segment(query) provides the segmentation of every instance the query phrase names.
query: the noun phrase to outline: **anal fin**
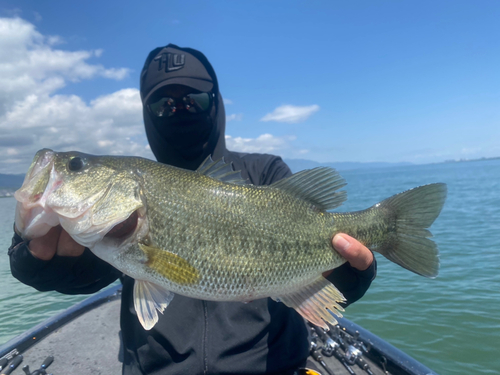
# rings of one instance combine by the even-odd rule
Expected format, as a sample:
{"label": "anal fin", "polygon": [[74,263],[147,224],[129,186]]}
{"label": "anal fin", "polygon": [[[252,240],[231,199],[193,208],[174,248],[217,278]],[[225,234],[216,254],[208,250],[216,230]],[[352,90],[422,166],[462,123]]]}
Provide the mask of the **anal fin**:
{"label": "anal fin", "polygon": [[347,301],[342,294],[331,282],[321,276],[313,282],[300,290],[283,296],[275,297],[271,297],[275,300],[282,302],[287,306],[294,309],[303,317],[310,322],[327,330],[329,329],[325,321],[334,326],[337,322],[332,313],[339,317],[342,317],[341,311],[345,311],[338,303]]}
{"label": "anal fin", "polygon": [[157,322],[159,318],[158,315],[158,311],[162,313],[174,297],[174,293],[163,289],[150,282],[139,280],[135,280],[133,294],[135,311],[136,311],[138,318],[145,330],[150,330]]}

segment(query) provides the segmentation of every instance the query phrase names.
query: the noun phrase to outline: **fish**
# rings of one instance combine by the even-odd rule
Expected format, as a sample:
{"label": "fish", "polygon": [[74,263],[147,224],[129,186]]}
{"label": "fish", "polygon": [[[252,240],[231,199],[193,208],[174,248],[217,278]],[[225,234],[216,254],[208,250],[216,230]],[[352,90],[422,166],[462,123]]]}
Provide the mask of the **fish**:
{"label": "fish", "polygon": [[342,213],[330,212],[346,201],[345,180],[333,168],[321,167],[302,171],[267,186],[255,186],[244,180],[239,172],[223,160],[213,161],[210,157],[195,171],[186,170],[134,156],[101,156],[75,152],[57,152],[43,148],[35,156],[21,188],[15,192],[16,206],[15,228],[25,241],[43,236],[54,226],[60,226],[78,243],[88,248],[97,256],[134,280],[133,298],[136,314],[143,328],[150,331],[176,294],[204,300],[245,302],[269,297],[294,309],[309,322],[326,329],[337,322],[335,316],[342,316],[344,298],[341,292],[321,274],[345,264],[346,260],[333,248],[332,239],[336,233],[346,233],[393,262],[419,275],[431,278],[437,277],[439,266],[439,253],[429,228],[441,212],[446,198],[447,189],[444,183],[434,183],[414,188],[395,195],[362,211]]}

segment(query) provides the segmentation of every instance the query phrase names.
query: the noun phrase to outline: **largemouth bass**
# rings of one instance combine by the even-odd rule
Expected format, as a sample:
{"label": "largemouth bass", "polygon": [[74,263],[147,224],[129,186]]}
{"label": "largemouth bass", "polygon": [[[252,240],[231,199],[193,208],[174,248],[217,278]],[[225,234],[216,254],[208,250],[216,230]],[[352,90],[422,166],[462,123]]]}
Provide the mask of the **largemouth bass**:
{"label": "largemouth bass", "polygon": [[347,233],[399,265],[423,276],[436,277],[439,265],[437,247],[427,229],[439,215],[446,197],[446,185],[437,183],[412,189],[389,198],[363,211],[347,213],[331,213],[326,211],[339,206],[346,198],[345,192],[338,190],[346,184],[334,169],[323,167],[303,171],[269,186],[256,186],[245,183],[229,164],[209,159],[196,171],[185,170],[137,157],[97,156],[74,152],[60,152],[44,149],[37,153],[21,188],[17,191],[16,228],[26,241],[45,235],[51,227],[61,225],[75,241],[91,250],[94,254],[134,279],[134,303],[138,318],[145,329],[151,329],[176,293],[194,298],[218,301],[247,301],[270,297],[294,309],[310,322],[327,329],[327,323],[337,324],[332,313],[341,316],[343,296],[322,274],[347,262],[332,247],[332,237],[337,233]]}

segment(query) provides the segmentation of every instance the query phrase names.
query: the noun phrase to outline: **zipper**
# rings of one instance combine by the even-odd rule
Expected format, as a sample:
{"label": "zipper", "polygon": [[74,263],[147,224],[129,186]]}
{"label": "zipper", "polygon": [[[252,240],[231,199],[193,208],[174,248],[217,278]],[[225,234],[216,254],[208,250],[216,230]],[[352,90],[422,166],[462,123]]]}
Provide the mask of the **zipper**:
{"label": "zipper", "polygon": [[208,374],[208,362],[207,351],[208,329],[208,308],[206,300],[202,300],[203,307],[204,313],[204,326],[202,344],[203,366],[204,364],[204,375]]}

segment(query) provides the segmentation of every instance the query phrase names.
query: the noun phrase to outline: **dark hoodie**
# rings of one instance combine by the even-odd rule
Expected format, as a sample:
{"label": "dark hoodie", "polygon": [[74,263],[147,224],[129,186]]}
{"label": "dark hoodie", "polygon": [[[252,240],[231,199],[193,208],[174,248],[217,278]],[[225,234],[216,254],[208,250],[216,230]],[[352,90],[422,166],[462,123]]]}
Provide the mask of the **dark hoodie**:
{"label": "dark hoodie", "polygon": [[[145,331],[137,319],[133,302],[133,279],[123,275],[121,323],[124,352],[123,374],[290,374],[307,360],[309,346],[306,326],[298,313],[282,304],[269,299],[260,299],[247,304],[236,302],[214,302],[198,300],[176,295],[152,330]],[[228,151],[225,145],[225,111],[214,70],[204,55],[198,51],[171,45],[153,50],[148,56],[141,75],[141,97],[143,101],[145,128],[152,151],[160,162],[193,170],[210,154],[215,159],[223,157],[234,165],[251,184],[268,185],[292,174],[280,157],[264,154],[247,154]],[[57,290],[64,293],[91,293],[113,282],[120,275],[114,268],[97,258],[87,248],[80,258],[55,257],[47,262],[33,258],[26,247],[19,244],[21,240],[16,234],[10,252],[12,274],[23,282],[40,290]],[[198,122],[185,129],[177,129],[174,133],[165,128],[169,123],[155,121],[145,105],[150,96],[169,84],[180,84],[202,91],[212,91],[215,95],[213,106],[204,116],[197,116]],[[360,272],[346,264],[336,269],[329,278],[343,293],[350,304],[360,298],[366,291],[375,275],[375,262],[368,270]],[[201,144],[188,146],[189,150],[178,147],[190,133],[200,130],[203,134]]]}

